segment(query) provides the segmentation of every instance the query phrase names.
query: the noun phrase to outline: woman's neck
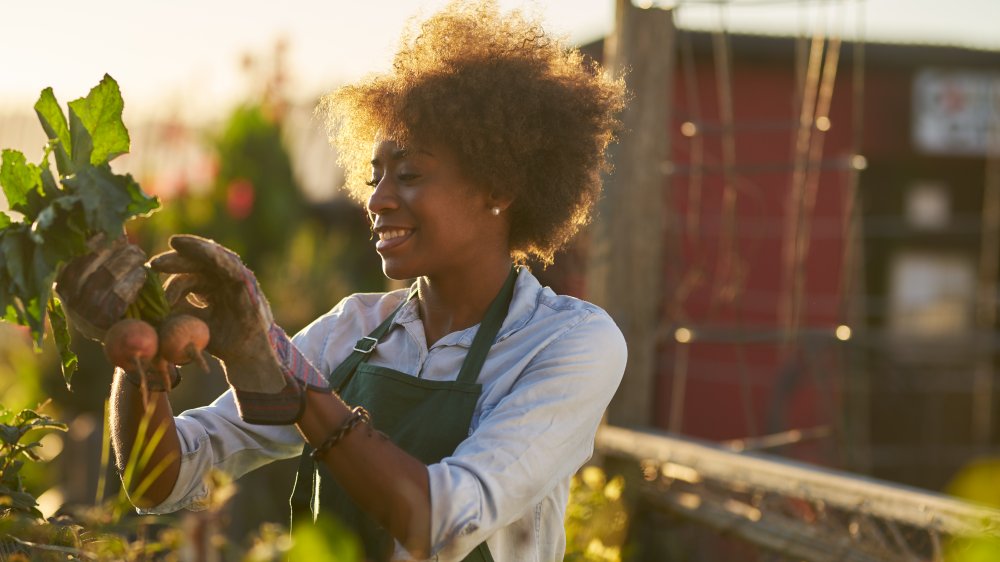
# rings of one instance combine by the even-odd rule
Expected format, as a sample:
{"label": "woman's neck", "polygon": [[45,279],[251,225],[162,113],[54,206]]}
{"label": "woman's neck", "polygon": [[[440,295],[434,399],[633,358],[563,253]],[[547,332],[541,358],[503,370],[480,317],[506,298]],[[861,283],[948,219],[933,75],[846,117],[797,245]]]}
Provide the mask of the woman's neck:
{"label": "woman's neck", "polygon": [[502,287],[512,267],[511,259],[507,258],[502,260],[493,260],[489,263],[478,263],[473,267],[448,275],[426,276],[418,279],[419,309],[424,328],[428,348],[441,338],[449,333],[473,326],[481,322],[491,303]]}

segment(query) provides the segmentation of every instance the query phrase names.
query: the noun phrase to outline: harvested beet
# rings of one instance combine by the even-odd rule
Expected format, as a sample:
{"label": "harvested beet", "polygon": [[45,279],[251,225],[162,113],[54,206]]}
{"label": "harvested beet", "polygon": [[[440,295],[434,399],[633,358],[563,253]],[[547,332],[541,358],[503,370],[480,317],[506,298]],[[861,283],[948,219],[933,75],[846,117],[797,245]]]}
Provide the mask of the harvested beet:
{"label": "harvested beet", "polygon": [[108,331],[105,337],[104,352],[113,365],[126,370],[143,370],[149,366],[157,353],[158,347],[158,336],[156,331],[149,323],[136,319],[123,319],[114,324]]}
{"label": "harvested beet", "polygon": [[184,365],[194,360],[205,371],[209,370],[202,354],[210,341],[210,332],[207,324],[198,318],[190,315],[180,314],[167,318],[160,328],[159,337],[159,353],[162,358],[175,365]]}

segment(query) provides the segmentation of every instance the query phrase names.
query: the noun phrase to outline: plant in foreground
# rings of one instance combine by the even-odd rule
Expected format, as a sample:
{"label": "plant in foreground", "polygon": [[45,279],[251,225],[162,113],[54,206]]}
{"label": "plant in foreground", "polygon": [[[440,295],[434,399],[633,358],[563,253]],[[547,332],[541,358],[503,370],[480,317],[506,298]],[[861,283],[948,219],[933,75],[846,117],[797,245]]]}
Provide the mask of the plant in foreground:
{"label": "plant in foreground", "polygon": [[25,409],[15,413],[0,405],[0,517],[11,512],[16,512],[33,517],[41,517],[36,498],[24,487],[20,472],[27,462],[38,462],[42,460],[35,450],[42,445],[39,441],[24,438],[34,431],[46,429],[51,430],[66,431],[67,426],[33,410]]}

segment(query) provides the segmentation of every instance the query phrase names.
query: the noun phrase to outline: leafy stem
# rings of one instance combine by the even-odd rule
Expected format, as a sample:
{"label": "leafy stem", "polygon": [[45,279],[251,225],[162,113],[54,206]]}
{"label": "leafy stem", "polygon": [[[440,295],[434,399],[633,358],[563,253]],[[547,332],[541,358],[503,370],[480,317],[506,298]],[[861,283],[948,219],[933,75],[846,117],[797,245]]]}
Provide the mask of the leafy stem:
{"label": "leafy stem", "polygon": [[[64,114],[50,87],[43,90],[34,109],[48,138],[41,163],[29,163],[20,151],[4,149],[0,161],[0,185],[11,209],[21,215],[20,221],[0,212],[0,318],[29,327],[37,348],[41,343],[46,324],[50,322],[62,360],[63,374],[68,386],[77,366],[76,358],[69,346],[70,339],[61,307],[52,296],[55,277],[64,263],[93,250],[87,243],[95,234],[102,233],[108,242],[121,236],[127,221],[150,214],[160,206],[158,200],[144,193],[132,175],[114,173],[108,162],[130,150],[130,139],[122,119],[123,102],[118,85],[110,76],[106,75],[85,97],[72,101]],[[58,178],[53,176],[49,159],[54,154]]]}

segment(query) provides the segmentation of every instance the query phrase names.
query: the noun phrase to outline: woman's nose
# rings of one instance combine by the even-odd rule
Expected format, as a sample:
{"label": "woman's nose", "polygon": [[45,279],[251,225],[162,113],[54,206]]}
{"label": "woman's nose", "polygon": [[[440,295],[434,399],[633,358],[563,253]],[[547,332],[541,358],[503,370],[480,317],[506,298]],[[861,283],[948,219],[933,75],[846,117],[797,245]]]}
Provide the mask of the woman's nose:
{"label": "woman's nose", "polygon": [[398,207],[398,202],[396,194],[392,184],[391,178],[385,176],[376,184],[367,201],[366,206],[370,216],[376,216]]}

